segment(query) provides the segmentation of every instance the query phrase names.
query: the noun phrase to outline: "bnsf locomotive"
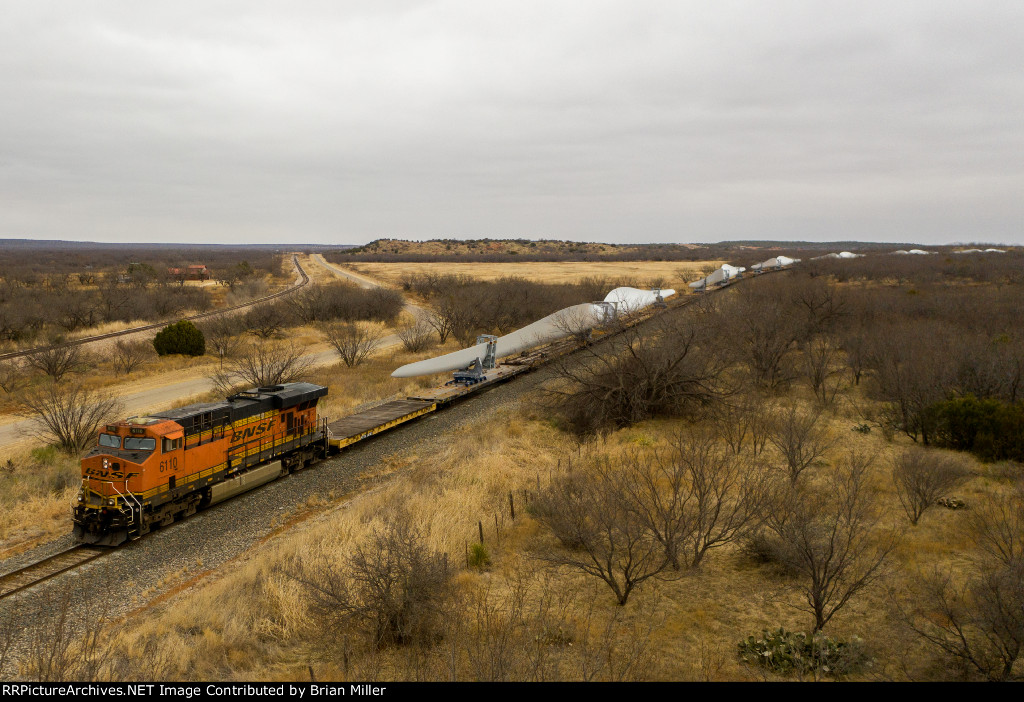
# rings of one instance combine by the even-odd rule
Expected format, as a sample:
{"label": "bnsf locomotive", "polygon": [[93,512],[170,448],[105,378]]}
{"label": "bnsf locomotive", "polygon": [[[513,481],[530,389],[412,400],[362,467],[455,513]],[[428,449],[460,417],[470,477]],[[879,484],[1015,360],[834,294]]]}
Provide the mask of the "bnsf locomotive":
{"label": "bnsf locomotive", "polygon": [[327,447],[327,427],[317,414],[317,400],[327,394],[327,388],[309,383],[291,383],[243,391],[222,402],[197,404],[106,425],[99,434],[97,444],[82,460],[83,487],[73,514],[75,536],[82,542],[112,546],[148,533],[153,527],[169,525],[177,518],[193,514],[198,508],[213,504],[305,466],[325,455]]}

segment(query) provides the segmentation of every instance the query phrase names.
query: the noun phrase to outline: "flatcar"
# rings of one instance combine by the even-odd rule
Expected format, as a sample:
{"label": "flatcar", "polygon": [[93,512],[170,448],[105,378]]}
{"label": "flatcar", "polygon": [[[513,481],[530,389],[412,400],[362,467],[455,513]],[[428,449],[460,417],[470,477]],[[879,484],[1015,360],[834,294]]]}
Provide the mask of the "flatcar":
{"label": "flatcar", "polygon": [[170,525],[174,520],[307,465],[325,456],[329,447],[326,422],[317,415],[318,400],[327,394],[327,387],[301,382],[252,389],[230,396],[223,402],[201,403],[105,425],[98,434],[97,443],[82,459],[82,491],[73,510],[74,536],[83,543],[114,546],[147,533],[156,527]]}

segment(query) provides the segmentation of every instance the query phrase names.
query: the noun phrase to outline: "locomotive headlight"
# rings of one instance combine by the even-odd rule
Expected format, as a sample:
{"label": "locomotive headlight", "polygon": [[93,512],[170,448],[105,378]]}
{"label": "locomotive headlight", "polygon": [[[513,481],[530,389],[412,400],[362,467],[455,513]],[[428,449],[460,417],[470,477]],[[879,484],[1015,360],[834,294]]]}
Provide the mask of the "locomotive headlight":
{"label": "locomotive headlight", "polygon": [[84,497],[80,496],[78,498],[78,502],[80,503],[84,502]]}
{"label": "locomotive headlight", "polygon": [[107,505],[111,506],[115,505],[116,501],[115,499],[108,499],[107,501]]}

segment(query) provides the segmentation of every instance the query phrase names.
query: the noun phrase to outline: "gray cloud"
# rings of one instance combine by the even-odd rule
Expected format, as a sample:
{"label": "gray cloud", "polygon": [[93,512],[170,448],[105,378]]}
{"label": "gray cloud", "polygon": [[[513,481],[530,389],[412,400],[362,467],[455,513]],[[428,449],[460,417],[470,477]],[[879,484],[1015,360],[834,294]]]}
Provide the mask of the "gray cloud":
{"label": "gray cloud", "polygon": [[762,238],[891,240],[929,242],[985,240],[1024,244],[1023,51],[1020,39],[1024,8],[1017,2],[550,2],[425,2],[323,3],[179,2],[159,9],[150,3],[65,1],[9,4],[0,34],[0,237],[251,242],[362,242],[380,236],[519,236],[632,241],[689,241]]}

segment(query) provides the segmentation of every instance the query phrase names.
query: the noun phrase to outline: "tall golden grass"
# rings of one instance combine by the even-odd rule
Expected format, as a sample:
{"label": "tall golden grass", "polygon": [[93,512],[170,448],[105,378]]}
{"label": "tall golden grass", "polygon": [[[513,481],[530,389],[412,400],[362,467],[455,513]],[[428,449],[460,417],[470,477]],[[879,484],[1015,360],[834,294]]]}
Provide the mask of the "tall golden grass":
{"label": "tall golden grass", "polygon": [[[586,657],[556,643],[560,635],[608,651],[609,659],[637,662],[622,676],[664,680],[757,679],[762,674],[743,665],[735,655],[735,644],[748,635],[779,626],[805,631],[811,623],[795,609],[799,597],[790,578],[748,559],[736,544],[712,552],[698,571],[643,586],[625,608],[619,608],[604,584],[574,572],[546,567],[536,556],[555,544],[531,515],[526,496],[563,469],[577,446],[531,408],[509,408],[488,419],[486,430],[468,429],[454,441],[431,441],[382,462],[365,491],[305,504],[310,516],[230,564],[197,580],[188,590],[132,614],[132,627],[116,626],[115,647],[126,652],[159,639],[175,663],[165,673],[172,677],[223,679],[305,679],[311,663],[320,679],[404,679],[413,677],[474,679],[482,674],[472,650],[496,652],[498,628],[508,634],[510,670],[537,672],[527,664],[533,624],[543,621],[566,629],[543,634],[559,656],[547,674],[572,680],[585,677]],[[463,568],[455,583],[460,593],[457,627],[428,652],[398,649],[381,651],[352,642],[325,650],[318,642],[324,637],[311,613],[311,595],[288,570],[297,562],[343,565],[354,546],[392,518],[397,508],[411,516],[430,548],[447,553],[453,563],[465,563],[466,548],[477,540],[480,523],[492,563],[488,569]],[[831,636],[863,638],[875,663],[856,675],[865,679],[900,677],[905,669],[926,671],[933,658],[891,617],[888,591],[905,592],[916,569],[967,564],[970,552],[961,513],[935,507],[913,528],[906,528],[893,571],[884,583],[855,598],[828,627]],[[887,442],[877,431],[866,435],[851,432],[855,417],[839,411],[828,420],[842,442],[827,464],[851,448],[876,456],[871,479],[889,523],[902,525],[906,522],[888,475],[889,459],[906,441]],[[614,456],[636,447],[661,448],[680,427],[674,420],[655,420],[615,432],[586,450]],[[971,503],[1008,487],[979,469],[961,493]],[[526,621],[514,611],[539,612],[546,605],[559,615]],[[831,467],[824,463],[809,470],[811,480],[824,475]],[[508,493],[517,500],[517,520],[510,519]],[[616,679],[611,668],[596,674],[599,679]],[[779,455],[765,456],[782,471]]]}

